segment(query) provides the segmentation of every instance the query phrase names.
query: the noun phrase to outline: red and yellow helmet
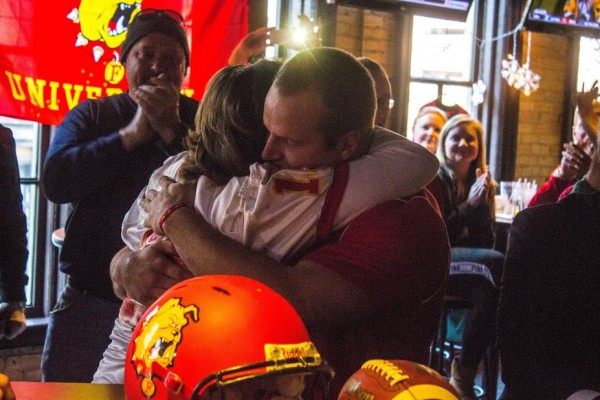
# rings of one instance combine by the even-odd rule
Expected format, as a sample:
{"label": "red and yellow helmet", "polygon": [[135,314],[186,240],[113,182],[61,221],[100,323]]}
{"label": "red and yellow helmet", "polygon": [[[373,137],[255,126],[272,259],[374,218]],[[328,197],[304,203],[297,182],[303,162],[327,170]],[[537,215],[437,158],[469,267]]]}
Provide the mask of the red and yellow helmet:
{"label": "red and yellow helmet", "polygon": [[347,380],[338,396],[338,400],[368,399],[373,400],[460,400],[459,395],[446,379],[433,369],[421,364],[404,360],[375,360],[367,361]]}
{"label": "red and yellow helmet", "polygon": [[312,342],[300,317],[294,309],[284,298],[262,283],[245,277],[229,275],[211,275],[189,279],[168,289],[146,312],[134,330],[127,352],[125,370],[125,390],[127,400],[148,399],[229,399],[262,398],[269,399],[296,393],[301,394],[303,399],[326,399],[328,383],[334,372],[324,363]]}

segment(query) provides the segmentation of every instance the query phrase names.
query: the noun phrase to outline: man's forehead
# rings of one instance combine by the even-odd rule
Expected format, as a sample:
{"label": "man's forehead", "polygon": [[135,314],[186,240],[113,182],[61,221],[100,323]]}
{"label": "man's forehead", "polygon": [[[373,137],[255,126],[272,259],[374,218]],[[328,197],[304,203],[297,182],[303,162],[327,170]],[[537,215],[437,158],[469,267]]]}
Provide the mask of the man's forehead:
{"label": "man's forehead", "polygon": [[293,137],[297,139],[315,134],[321,135],[320,124],[325,114],[323,102],[309,92],[305,91],[290,95],[284,95],[274,87],[269,92],[266,99],[264,110],[264,123],[271,133],[278,136],[287,137]]}
{"label": "man's forehead", "polygon": [[307,88],[296,91],[292,93],[288,93],[280,88],[279,88],[275,82],[268,91],[265,102],[270,104],[271,106],[286,105],[292,103],[302,103],[308,106],[312,106],[316,108],[325,107],[322,93],[318,90],[314,88]]}
{"label": "man's forehead", "polygon": [[[135,44],[133,48],[139,48],[159,49],[164,51],[177,52],[181,51],[181,53],[184,53],[184,50],[177,40],[168,35],[158,32],[153,32],[139,39]],[[169,44],[166,47],[165,44]]]}

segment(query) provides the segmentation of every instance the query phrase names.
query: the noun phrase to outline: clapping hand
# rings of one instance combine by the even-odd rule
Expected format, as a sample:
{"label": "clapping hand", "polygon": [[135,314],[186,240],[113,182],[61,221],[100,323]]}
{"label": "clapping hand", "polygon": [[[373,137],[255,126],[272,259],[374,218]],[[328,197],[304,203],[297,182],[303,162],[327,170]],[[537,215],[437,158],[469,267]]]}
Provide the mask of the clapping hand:
{"label": "clapping hand", "polygon": [[563,145],[563,149],[560,168],[557,168],[554,175],[559,178],[563,179],[567,181],[572,181],[581,177],[587,172],[590,166],[591,158],[582,148],[582,147],[574,143],[566,143]]}
{"label": "clapping hand", "polygon": [[138,108],[133,118],[128,125],[121,129],[120,134],[122,138],[123,144],[126,150],[129,151],[137,147],[157,139],[158,135],[152,128],[141,107]]}
{"label": "clapping hand", "polygon": [[581,92],[577,93],[577,104],[584,129],[592,142],[593,150],[591,158],[591,166],[585,177],[589,184],[597,190],[600,190],[600,160],[599,149],[600,143],[599,139],[600,123],[600,103],[597,99],[599,90],[597,83],[599,81],[595,81],[590,90],[585,93],[583,86]]}
{"label": "clapping hand", "polygon": [[178,128],[180,124],[179,109],[179,89],[175,84],[171,83],[165,73],[151,79],[147,83],[130,90],[130,97],[139,105],[132,120],[120,132],[125,147],[128,151],[155,140],[160,137],[165,143],[170,144],[178,137]]}
{"label": "clapping hand", "polygon": [[591,142],[595,145],[597,140],[600,118],[600,103],[597,99],[598,95],[598,90],[597,81],[595,81],[590,90],[586,92],[582,85],[582,91],[577,93],[576,99],[580,117],[584,128],[589,137]]}
{"label": "clapping hand", "polygon": [[26,327],[25,306],[23,302],[17,301],[15,302],[4,302],[0,303],[0,339],[5,338],[10,339],[14,338],[24,331]]}
{"label": "clapping hand", "polygon": [[468,204],[473,207],[477,207],[483,204],[488,204],[488,191],[490,190],[491,182],[491,177],[488,169],[484,173],[479,167],[476,171],[477,178],[471,187],[467,201]]}
{"label": "clapping hand", "polygon": [[179,112],[179,87],[170,81],[166,74],[161,74],[156,77],[151,78],[147,84],[140,85],[132,94],[132,96],[142,110],[145,117],[152,128],[162,139],[166,143],[172,143],[177,137],[177,127],[180,121]]}

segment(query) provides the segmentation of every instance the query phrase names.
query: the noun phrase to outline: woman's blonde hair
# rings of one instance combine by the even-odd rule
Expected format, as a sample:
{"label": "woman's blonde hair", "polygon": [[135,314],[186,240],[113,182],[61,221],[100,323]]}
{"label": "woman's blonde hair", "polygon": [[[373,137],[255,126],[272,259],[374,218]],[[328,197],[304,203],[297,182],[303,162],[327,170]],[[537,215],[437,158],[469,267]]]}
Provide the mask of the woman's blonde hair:
{"label": "woman's blonde hair", "polygon": [[413,121],[412,131],[413,130],[414,131],[417,121],[422,117],[429,114],[435,114],[439,116],[444,122],[444,124],[447,122],[448,118],[447,114],[441,109],[437,107],[433,106],[428,106],[421,108],[416,116]]}
{"label": "woman's blonde hair", "polygon": [[473,127],[476,133],[478,142],[478,154],[476,159],[471,164],[469,169],[468,178],[472,176],[475,180],[475,172],[478,167],[485,172],[487,169],[487,165],[483,127],[479,121],[473,117],[467,114],[458,114],[447,120],[441,131],[437,155],[441,164],[452,170],[445,152],[445,142],[447,139],[449,132],[462,125]]}
{"label": "woman's blonde hair", "polygon": [[278,60],[268,60],[264,59],[248,66],[228,66],[218,71],[208,82],[204,96],[195,118],[196,129],[189,132],[185,142],[189,150],[185,162],[179,172],[178,178],[187,181],[192,181],[204,174],[220,186],[233,177],[247,175],[251,164],[261,161],[261,154],[266,142],[267,130],[263,123],[263,112],[266,95],[282,62]]}
{"label": "woman's blonde hair", "polygon": [[[484,130],[479,120],[467,114],[458,114],[447,120],[444,125],[440,134],[440,138],[437,152],[437,156],[441,164],[451,175],[454,181],[456,180],[453,169],[448,160],[445,150],[445,142],[449,134],[453,129],[462,125],[467,126],[472,126],[475,130],[478,142],[478,154],[476,159],[472,161],[467,174],[466,180],[470,186],[477,179],[476,170],[479,169],[485,173],[488,169],[486,155],[486,150]],[[496,184],[492,179],[492,188],[487,192],[490,199],[491,209],[492,216],[495,214],[495,191]]]}

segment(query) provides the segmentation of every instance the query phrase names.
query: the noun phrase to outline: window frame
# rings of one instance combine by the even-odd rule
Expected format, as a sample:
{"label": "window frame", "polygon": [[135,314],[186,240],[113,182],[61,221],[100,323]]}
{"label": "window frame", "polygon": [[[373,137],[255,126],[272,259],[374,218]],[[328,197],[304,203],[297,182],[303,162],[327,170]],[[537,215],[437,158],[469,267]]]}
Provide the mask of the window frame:
{"label": "window frame", "polygon": [[[433,78],[417,76],[413,76],[412,71],[412,59],[413,55],[412,46],[414,31],[414,21],[415,17],[424,17],[417,13],[407,16],[408,21],[407,31],[409,31],[409,37],[405,39],[410,49],[409,53],[410,55],[405,63],[405,77],[406,97],[408,101],[404,102],[404,110],[405,120],[400,121],[402,129],[408,138],[412,138],[412,128],[414,120],[414,116],[409,108],[411,103],[411,93],[410,88],[413,83],[420,83],[437,86],[437,99],[443,99],[444,87],[464,87],[468,88],[472,87],[473,82],[479,78],[478,58],[480,57],[477,39],[475,32],[479,32],[481,24],[478,9],[478,5],[479,1],[475,0],[472,5],[468,17],[465,22],[465,32],[472,32],[471,47],[472,51],[470,55],[470,75],[467,79],[459,80]],[[477,106],[470,103],[468,104],[458,104],[475,116],[477,113]],[[452,21],[452,19],[446,19],[437,17],[433,19]],[[398,41],[402,46],[403,41]],[[427,18],[433,18],[428,15]]]}

